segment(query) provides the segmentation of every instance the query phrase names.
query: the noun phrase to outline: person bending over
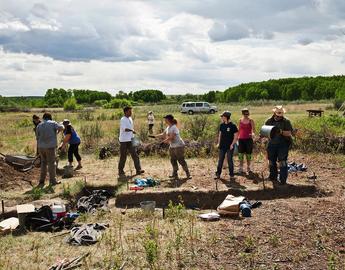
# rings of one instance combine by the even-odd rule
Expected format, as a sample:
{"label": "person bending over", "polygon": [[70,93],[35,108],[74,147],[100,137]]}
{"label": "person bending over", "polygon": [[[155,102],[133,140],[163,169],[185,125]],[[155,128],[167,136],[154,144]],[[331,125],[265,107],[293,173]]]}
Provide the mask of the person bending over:
{"label": "person bending over", "polygon": [[78,163],[77,168],[76,166],[75,170],[78,170],[82,168],[81,157],[79,153],[79,146],[81,142],[81,140],[78,134],[73,127],[68,119],[65,119],[62,124],[63,124],[64,128],[64,138],[59,148],[65,150],[67,144],[69,144],[68,153],[68,158],[69,166],[73,166],[73,155],[74,155]]}
{"label": "person bending over", "polygon": [[163,139],[163,143],[166,143],[170,145],[169,150],[171,164],[173,169],[172,174],[168,177],[178,179],[178,169],[179,171],[178,163],[181,165],[186,174],[186,179],[191,179],[191,175],[186,161],[185,160],[185,144],[180,135],[180,132],[177,126],[177,121],[173,115],[169,114],[164,117],[167,127],[165,131],[161,134],[154,136],[155,137],[159,137]]}

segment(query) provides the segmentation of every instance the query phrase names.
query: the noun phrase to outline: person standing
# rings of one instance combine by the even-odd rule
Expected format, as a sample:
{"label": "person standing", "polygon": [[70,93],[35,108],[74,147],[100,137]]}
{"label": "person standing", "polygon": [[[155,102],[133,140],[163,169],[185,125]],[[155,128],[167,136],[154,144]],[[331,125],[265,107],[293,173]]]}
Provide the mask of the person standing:
{"label": "person standing", "polygon": [[180,135],[179,129],[177,127],[177,121],[172,114],[164,116],[165,122],[168,126],[163,133],[155,136],[156,137],[163,138],[163,143],[166,143],[170,145],[169,149],[170,159],[173,170],[172,174],[168,177],[178,179],[178,169],[179,171],[178,163],[181,165],[186,174],[186,179],[191,179],[191,175],[186,161],[185,160],[185,144]]}
{"label": "person standing", "polygon": [[234,167],[233,158],[234,148],[236,143],[238,139],[238,129],[236,125],[232,123],[230,119],[231,115],[230,111],[224,111],[221,116],[223,122],[220,124],[218,138],[219,157],[217,169],[215,179],[219,179],[221,175],[223,165],[225,157],[227,155],[228,164],[229,168],[230,180],[234,180]]}
{"label": "person standing", "polygon": [[63,134],[64,132],[64,137],[63,141],[60,146],[59,149],[65,149],[66,145],[69,144],[68,152],[68,156],[69,166],[73,166],[73,155],[74,155],[78,163],[77,168],[76,166],[75,170],[78,170],[82,168],[81,159],[81,157],[79,153],[79,146],[81,142],[81,140],[78,134],[73,127],[68,119],[65,119],[63,122],[64,129]]}
{"label": "person standing", "polygon": [[273,126],[276,127],[276,132],[269,141],[267,148],[267,151],[269,163],[269,169],[270,173],[269,176],[270,180],[274,181],[278,181],[278,170],[277,161],[279,164],[279,181],[282,185],[286,184],[288,176],[288,164],[287,162],[289,149],[292,143],[292,133],[293,129],[290,120],[284,117],[285,109],[281,106],[275,106],[273,110],[273,116],[266,120],[265,125]]}
{"label": "person standing", "polygon": [[133,122],[132,117],[131,119],[132,113],[132,107],[127,106],[123,109],[124,115],[120,121],[120,133],[119,137],[120,147],[120,157],[118,165],[118,169],[119,177],[125,177],[124,169],[127,158],[127,153],[129,152],[133,160],[136,171],[136,175],[143,174],[144,170],[141,169],[140,160],[137,152],[135,147],[133,146],[132,141],[136,133],[134,129]]}
{"label": "person standing", "polygon": [[247,173],[250,174],[252,173],[251,169],[251,165],[253,146],[253,139],[255,135],[255,125],[254,120],[249,117],[250,113],[248,109],[244,108],[243,110],[242,108],[242,117],[239,122],[239,146],[238,150],[239,154],[238,153],[240,164],[239,173],[243,173],[244,172],[243,168],[244,164],[244,157],[246,157],[247,165]]}
{"label": "person standing", "polygon": [[45,179],[47,174],[47,166],[48,168],[50,181],[50,185],[55,185],[60,183],[56,179],[56,168],[55,164],[56,158],[57,138],[57,134],[63,130],[63,126],[60,124],[52,120],[52,117],[50,113],[45,113],[43,116],[43,121],[37,126],[36,131],[39,152],[41,159],[41,168],[39,184],[40,186],[44,186]]}
{"label": "person standing", "polygon": [[39,155],[38,146],[36,131],[37,127],[41,122],[40,118],[38,117],[40,116],[34,115],[33,115],[32,119],[34,126],[33,130],[35,134],[36,142],[36,156],[38,156]]}
{"label": "person standing", "polygon": [[149,134],[153,134],[154,120],[155,119],[152,111],[149,111],[148,114],[147,118],[148,124],[148,126]]}

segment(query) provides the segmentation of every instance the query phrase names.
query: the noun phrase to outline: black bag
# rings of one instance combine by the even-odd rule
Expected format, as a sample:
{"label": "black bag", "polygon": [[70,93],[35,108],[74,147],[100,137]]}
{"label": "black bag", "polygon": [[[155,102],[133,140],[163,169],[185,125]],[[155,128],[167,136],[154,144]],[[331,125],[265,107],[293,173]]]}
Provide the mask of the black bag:
{"label": "black bag", "polygon": [[48,206],[42,206],[42,207],[36,210],[36,212],[30,214],[26,217],[25,222],[25,227],[29,230],[34,231],[49,232],[58,230],[63,228],[63,222],[57,221],[58,222],[53,222],[53,213],[50,207]]}

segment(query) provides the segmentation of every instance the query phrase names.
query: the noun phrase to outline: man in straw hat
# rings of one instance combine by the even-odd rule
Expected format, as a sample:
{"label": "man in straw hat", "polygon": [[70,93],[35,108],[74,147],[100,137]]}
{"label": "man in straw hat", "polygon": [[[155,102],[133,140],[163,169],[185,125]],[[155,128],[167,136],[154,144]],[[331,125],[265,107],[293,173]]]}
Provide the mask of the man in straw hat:
{"label": "man in straw hat", "polygon": [[284,117],[285,109],[281,106],[275,106],[273,109],[273,116],[266,121],[264,125],[274,126],[277,128],[275,133],[269,141],[267,149],[269,164],[270,175],[269,176],[270,180],[274,181],[278,181],[278,171],[277,160],[279,164],[279,180],[280,184],[286,184],[288,176],[288,166],[287,161],[289,148],[292,142],[292,133],[293,129],[290,120]]}

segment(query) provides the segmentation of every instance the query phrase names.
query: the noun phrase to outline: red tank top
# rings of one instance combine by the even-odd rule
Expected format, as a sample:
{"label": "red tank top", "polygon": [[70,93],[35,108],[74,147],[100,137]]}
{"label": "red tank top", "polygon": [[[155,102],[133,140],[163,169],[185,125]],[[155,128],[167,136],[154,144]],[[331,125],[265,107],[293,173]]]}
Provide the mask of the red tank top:
{"label": "red tank top", "polygon": [[247,139],[251,138],[252,130],[252,125],[250,120],[250,122],[246,124],[241,121],[240,120],[239,133],[239,139]]}

